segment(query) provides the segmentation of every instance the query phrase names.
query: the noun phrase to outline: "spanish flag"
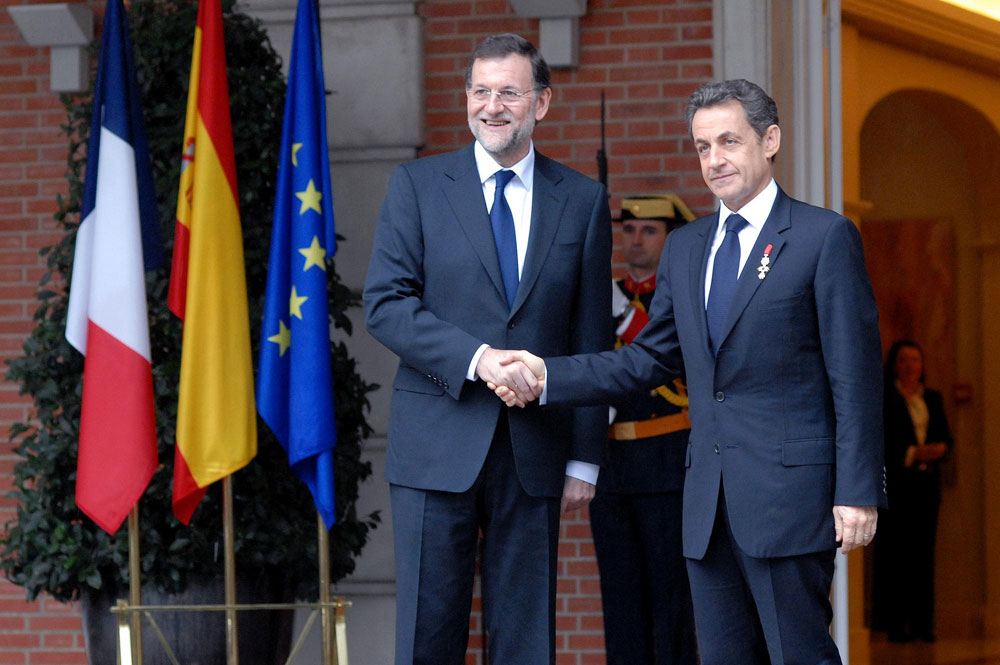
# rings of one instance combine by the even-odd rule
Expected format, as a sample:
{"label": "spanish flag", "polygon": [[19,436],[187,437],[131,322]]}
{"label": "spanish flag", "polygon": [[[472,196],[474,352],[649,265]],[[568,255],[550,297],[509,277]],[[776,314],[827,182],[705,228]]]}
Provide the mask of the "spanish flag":
{"label": "spanish flag", "polygon": [[248,306],[225,60],[221,0],[202,0],[199,9],[192,60],[175,228],[175,240],[168,305],[184,322],[177,423],[173,497],[173,513],[186,525],[209,485],[245,466],[256,454],[256,429]]}

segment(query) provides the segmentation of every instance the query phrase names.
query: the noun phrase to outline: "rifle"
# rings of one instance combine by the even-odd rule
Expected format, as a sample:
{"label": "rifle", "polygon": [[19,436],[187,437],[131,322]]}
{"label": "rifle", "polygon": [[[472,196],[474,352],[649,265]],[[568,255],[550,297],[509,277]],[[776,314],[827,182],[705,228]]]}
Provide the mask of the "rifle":
{"label": "rifle", "polygon": [[[608,170],[607,157],[605,147],[605,96],[603,88],[601,94],[600,121],[601,119],[601,146],[598,150],[596,156],[598,171],[598,180],[608,189]],[[608,196],[610,197],[610,193],[608,190]]]}

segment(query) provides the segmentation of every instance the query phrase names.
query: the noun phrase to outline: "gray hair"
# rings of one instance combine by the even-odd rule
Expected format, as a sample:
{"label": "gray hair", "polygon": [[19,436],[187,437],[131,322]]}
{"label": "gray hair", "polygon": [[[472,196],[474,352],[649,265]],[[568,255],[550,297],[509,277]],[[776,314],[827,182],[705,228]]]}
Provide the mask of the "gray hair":
{"label": "gray hair", "polygon": [[690,97],[686,108],[686,117],[689,134],[691,134],[693,117],[698,109],[712,107],[734,100],[739,101],[742,106],[749,124],[761,139],[769,126],[779,124],[776,102],[768,96],[760,86],[744,79],[736,79],[702,84]]}
{"label": "gray hair", "polygon": [[513,54],[525,56],[529,59],[531,64],[535,90],[542,90],[550,87],[550,69],[542,56],[531,42],[516,34],[510,33],[490,35],[480,43],[472,53],[465,72],[465,82],[467,87],[471,85],[472,68],[476,60],[483,59],[502,59]]}

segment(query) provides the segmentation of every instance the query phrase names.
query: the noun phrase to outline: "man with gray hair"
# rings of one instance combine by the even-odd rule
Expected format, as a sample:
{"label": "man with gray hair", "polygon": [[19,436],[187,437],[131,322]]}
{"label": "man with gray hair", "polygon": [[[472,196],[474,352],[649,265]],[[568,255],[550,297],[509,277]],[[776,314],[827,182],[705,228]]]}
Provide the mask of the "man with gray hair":
{"label": "man with gray hair", "polygon": [[[690,98],[686,116],[705,182],[721,203],[719,210],[671,233],[663,250],[649,322],[632,343],[613,352],[544,359],[522,352],[511,352],[506,360],[525,362],[544,384],[540,402],[550,405],[602,403],[626,393],[648,390],[683,372],[687,376],[691,430],[686,458],[682,532],[702,665],[829,665],[842,662],[828,630],[832,614],[829,598],[837,542],[844,552],[871,543],[876,528],[876,506],[885,505],[880,370],[881,355],[876,308],[857,227],[842,215],[789,198],[773,181],[772,166],[781,138],[775,102],[752,82],[736,80],[702,85]],[[522,404],[536,395],[498,386],[497,393],[511,404]]]}

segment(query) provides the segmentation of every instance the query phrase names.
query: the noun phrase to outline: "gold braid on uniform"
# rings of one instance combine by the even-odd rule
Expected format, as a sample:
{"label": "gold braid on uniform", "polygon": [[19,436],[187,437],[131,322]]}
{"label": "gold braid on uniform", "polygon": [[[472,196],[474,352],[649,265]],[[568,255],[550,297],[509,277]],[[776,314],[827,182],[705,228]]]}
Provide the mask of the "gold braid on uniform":
{"label": "gold braid on uniform", "polygon": [[690,404],[686,393],[686,389],[680,379],[675,379],[674,384],[677,389],[677,393],[673,391],[665,385],[656,388],[655,392],[672,404],[679,407],[686,407]]}

